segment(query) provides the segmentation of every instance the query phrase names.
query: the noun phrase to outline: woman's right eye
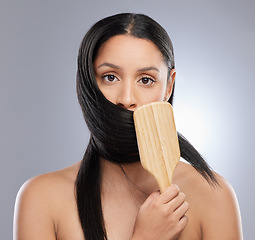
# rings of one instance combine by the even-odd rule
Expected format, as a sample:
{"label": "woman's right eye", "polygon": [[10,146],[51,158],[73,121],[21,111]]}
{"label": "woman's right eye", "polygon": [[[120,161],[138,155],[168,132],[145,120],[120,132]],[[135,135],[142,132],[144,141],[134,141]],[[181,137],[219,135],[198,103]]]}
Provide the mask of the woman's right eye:
{"label": "woman's right eye", "polygon": [[108,82],[113,82],[118,80],[116,76],[111,74],[107,74],[107,75],[102,76],[102,80],[103,79]]}

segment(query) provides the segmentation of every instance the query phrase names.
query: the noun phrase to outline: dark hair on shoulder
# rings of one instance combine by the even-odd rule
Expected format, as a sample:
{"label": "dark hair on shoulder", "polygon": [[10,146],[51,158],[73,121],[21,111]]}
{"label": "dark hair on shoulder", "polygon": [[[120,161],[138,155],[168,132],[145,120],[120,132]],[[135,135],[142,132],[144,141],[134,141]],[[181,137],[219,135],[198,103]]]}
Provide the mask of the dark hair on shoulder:
{"label": "dark hair on shoulder", "polygon": [[[93,63],[102,44],[114,36],[119,35],[130,35],[138,38],[147,39],[154,43],[161,52],[169,72],[175,67],[173,45],[166,31],[155,21],[146,15],[129,13],[122,13],[102,19],[92,26],[83,39],[79,50],[78,59],[77,82],[77,93],[79,102],[87,125],[91,133],[90,140],[83,158],[76,180],[76,190],[77,206],[80,220],[84,235],[86,240],[100,240],[107,239],[102,210],[101,201],[101,171],[99,158],[101,157],[115,163],[126,164],[139,161],[139,157],[133,118],[133,112],[117,106],[106,99],[100,90],[96,82],[93,67]],[[179,133],[178,134],[181,156],[187,161],[211,184],[217,184],[216,178],[205,161],[194,147]],[[169,102],[173,104],[174,87]]]}

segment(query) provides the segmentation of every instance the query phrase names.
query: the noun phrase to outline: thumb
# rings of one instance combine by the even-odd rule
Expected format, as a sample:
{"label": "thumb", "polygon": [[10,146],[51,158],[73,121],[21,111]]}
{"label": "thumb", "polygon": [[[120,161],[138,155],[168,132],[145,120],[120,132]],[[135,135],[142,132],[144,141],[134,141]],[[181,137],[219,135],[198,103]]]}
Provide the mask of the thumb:
{"label": "thumb", "polygon": [[151,194],[149,196],[145,201],[142,206],[145,207],[149,206],[152,201],[161,194],[160,193],[158,190],[158,192],[154,192]]}

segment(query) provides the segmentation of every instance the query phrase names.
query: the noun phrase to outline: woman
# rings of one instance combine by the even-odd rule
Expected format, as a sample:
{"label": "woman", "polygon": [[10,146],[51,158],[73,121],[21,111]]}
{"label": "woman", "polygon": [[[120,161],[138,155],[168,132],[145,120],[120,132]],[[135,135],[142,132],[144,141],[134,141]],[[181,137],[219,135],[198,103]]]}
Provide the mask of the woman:
{"label": "woman", "polygon": [[14,225],[14,239],[78,239],[124,239],[164,239],[215,240],[221,239],[242,240],[238,205],[232,188],[221,176],[211,171],[204,160],[186,139],[179,134],[179,140],[181,155],[189,164],[182,162],[178,164],[173,177],[174,184],[161,193],[154,178],[143,169],[140,164],[132,115],[133,111],[143,104],[155,101],[169,101],[172,105],[176,70],[175,69],[172,43],[164,29],[152,19],[142,14],[119,14],[104,19],[95,24],[84,37],[80,49],[78,59],[77,88],[78,97],[87,125],[91,132],[91,138],[82,161],[65,169],[33,178],[23,185],[17,197]]}

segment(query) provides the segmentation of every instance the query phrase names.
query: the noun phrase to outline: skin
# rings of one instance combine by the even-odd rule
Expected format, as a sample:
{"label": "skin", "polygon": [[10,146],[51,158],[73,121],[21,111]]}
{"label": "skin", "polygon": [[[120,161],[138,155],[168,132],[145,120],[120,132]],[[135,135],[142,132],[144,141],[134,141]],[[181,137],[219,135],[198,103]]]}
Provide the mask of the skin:
{"label": "skin", "polygon": [[[154,178],[141,167],[140,163],[122,165],[123,171],[119,165],[100,159],[102,171],[102,205],[106,228],[109,239],[138,240],[163,239],[216,240],[220,239],[229,240],[242,240],[240,215],[237,201],[232,187],[221,176],[215,174],[220,186],[211,187],[205,180],[194,168],[182,161],[177,165],[173,178],[173,184],[162,193],[158,193],[158,186]],[[128,36],[119,35],[108,40],[100,49],[94,64],[95,76],[100,89],[107,99],[121,107],[133,110],[146,103],[154,101],[166,101],[171,96],[172,88],[176,73],[174,69],[170,72],[170,79],[167,79],[167,68],[161,53],[153,43],[147,40]],[[79,222],[76,206],[74,186],[80,163],[76,163],[68,168],[55,172],[42,175],[31,179],[23,185],[18,194],[15,206],[14,225],[14,240],[46,239],[68,240],[66,239],[80,240],[84,239]]]}

